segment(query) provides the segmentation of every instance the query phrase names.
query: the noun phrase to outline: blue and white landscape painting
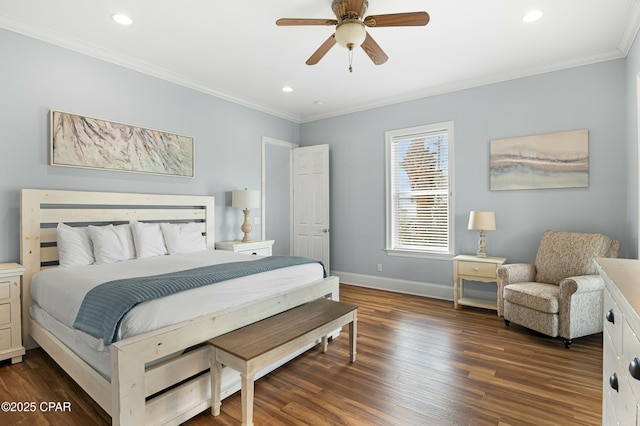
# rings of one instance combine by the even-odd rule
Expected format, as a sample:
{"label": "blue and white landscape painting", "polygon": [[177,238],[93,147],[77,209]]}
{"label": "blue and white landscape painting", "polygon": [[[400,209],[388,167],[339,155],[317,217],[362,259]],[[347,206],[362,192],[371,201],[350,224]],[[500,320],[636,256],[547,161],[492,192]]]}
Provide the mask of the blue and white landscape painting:
{"label": "blue and white landscape painting", "polygon": [[507,190],[578,187],[588,187],[588,169],[589,165],[588,146],[588,129],[579,130],[503,139],[492,140],[490,144],[490,174],[491,190]]}

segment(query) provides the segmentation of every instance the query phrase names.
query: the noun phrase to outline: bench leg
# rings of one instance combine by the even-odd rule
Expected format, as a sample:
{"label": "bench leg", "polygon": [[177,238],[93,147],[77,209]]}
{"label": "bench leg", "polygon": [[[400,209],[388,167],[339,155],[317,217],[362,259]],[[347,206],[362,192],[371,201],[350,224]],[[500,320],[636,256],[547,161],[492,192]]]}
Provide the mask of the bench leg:
{"label": "bench leg", "polygon": [[355,362],[356,358],[356,348],[357,326],[357,319],[355,318],[349,325],[349,335],[350,357],[350,361],[351,363]]}
{"label": "bench leg", "polygon": [[328,348],[328,335],[324,335],[323,337],[322,335],[322,353],[327,352]]}
{"label": "bench leg", "polygon": [[248,374],[243,372],[241,375],[241,392],[242,414],[242,426],[253,426],[253,411],[254,389],[254,384],[255,374]]}
{"label": "bench leg", "polygon": [[211,412],[212,416],[217,416],[220,414],[221,400],[221,382],[222,364],[215,360],[215,350],[216,349],[212,348],[211,353],[210,371],[211,377]]}

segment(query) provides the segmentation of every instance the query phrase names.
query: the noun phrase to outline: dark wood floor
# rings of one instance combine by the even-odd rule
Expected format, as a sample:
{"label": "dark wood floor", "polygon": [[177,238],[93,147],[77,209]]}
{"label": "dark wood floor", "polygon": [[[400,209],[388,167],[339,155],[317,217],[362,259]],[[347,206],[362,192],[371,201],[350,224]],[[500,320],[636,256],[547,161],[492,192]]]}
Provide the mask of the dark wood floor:
{"label": "dark wood floor", "polygon": [[[348,286],[341,286],[341,300],[359,305],[357,362],[351,365],[348,360],[348,339],[343,336],[331,342],[327,354],[312,349],[255,383],[255,425],[372,425],[601,425],[602,334],[576,339],[570,351],[565,349],[561,340],[536,335],[517,325],[506,327],[493,311],[470,308],[455,311],[450,302]],[[67,425],[109,424],[110,418],[40,350],[28,351],[23,364],[0,364],[0,401],[29,402],[71,402],[71,412],[0,413],[0,424]],[[213,418],[206,411],[190,421],[189,425],[240,425],[240,397],[236,394],[223,401],[221,416]]]}

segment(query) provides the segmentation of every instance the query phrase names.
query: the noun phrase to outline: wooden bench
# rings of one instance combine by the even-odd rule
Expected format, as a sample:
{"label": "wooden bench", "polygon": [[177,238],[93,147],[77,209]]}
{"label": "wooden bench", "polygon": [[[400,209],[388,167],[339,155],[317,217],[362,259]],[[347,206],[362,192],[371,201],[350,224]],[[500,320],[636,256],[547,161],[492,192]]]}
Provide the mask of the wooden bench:
{"label": "wooden bench", "polygon": [[328,342],[328,334],[349,323],[350,362],[356,361],[357,306],[327,299],[319,299],[207,341],[211,346],[211,409],[213,417],[220,414],[221,374],[223,364],[241,373],[241,396],[243,425],[253,425],[253,415],[254,379],[256,373],[263,368],[308,345],[322,339],[322,351],[326,353]]}

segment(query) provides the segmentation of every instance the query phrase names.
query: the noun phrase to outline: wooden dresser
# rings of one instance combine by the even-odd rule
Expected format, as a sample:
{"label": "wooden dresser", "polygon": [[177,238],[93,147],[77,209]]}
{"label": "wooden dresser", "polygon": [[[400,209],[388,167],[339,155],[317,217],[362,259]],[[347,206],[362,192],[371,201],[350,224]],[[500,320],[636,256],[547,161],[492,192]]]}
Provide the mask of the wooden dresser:
{"label": "wooden dresser", "polygon": [[603,364],[603,425],[633,425],[640,424],[640,286],[640,261],[631,259],[608,259],[600,258],[596,260],[597,267],[605,282],[604,301]]}

